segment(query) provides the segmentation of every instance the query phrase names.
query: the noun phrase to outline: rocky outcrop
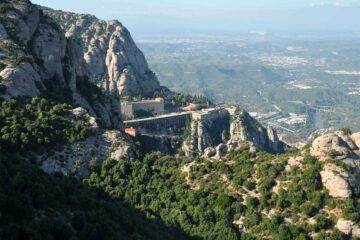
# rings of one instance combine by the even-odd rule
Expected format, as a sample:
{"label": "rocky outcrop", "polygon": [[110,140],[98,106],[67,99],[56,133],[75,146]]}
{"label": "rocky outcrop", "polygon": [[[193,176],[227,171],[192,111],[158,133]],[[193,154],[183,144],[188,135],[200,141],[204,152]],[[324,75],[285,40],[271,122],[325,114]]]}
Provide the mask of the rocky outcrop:
{"label": "rocky outcrop", "polygon": [[354,237],[360,237],[360,227],[354,223],[350,221],[342,219],[339,219],[335,227],[340,231],[346,235]]}
{"label": "rocky outcrop", "polygon": [[224,109],[211,109],[198,113],[193,113],[190,125],[190,133],[187,139],[184,142],[182,148],[186,156],[202,156],[207,148],[212,147],[216,147],[220,144],[226,143],[228,141],[230,120],[230,115],[228,111]]}
{"label": "rocky outcrop", "polygon": [[119,21],[103,21],[98,19],[91,15],[77,14],[42,8],[45,13],[55,19],[60,23],[68,38],[73,39],[81,43],[85,62],[92,77],[99,81],[102,88],[111,92],[116,92],[121,96],[152,96],[155,91],[160,89],[160,85],[154,73],[149,69],[148,64],[142,52],[138,49],[129,32]]}
{"label": "rocky outcrop", "polygon": [[100,166],[106,159],[111,158],[118,160],[122,159],[127,160],[133,159],[136,155],[135,148],[125,136],[121,132],[113,130],[115,131],[106,131],[92,136],[81,142],[66,146],[63,150],[50,153],[44,155],[38,156],[38,162],[44,171],[50,174],[57,172],[61,172],[67,175],[70,174],[82,179],[89,175],[92,165],[96,165]]}
{"label": "rocky outcrop", "polygon": [[[38,157],[38,161],[44,171],[49,173],[58,172],[75,175],[81,178],[86,177],[89,173],[89,165],[100,164],[108,158],[129,160],[135,157],[136,148],[125,134],[121,132],[122,126],[120,114],[120,96],[122,91],[119,87],[121,82],[122,72],[128,71],[136,81],[134,89],[135,93],[139,93],[138,88],[146,88],[149,92],[156,88],[150,84],[154,79],[156,87],[157,80],[148,68],[145,58],[132,40],[127,30],[118,22],[108,22],[96,20],[90,28],[80,30],[69,21],[69,26],[74,26],[74,34],[65,33],[54,19],[46,15],[28,0],[4,0],[6,8],[3,8],[0,17],[0,98],[29,97],[39,95],[71,104],[78,107],[72,110],[74,116],[88,121],[92,136],[81,142],[67,146],[62,150],[58,150]],[[128,78],[121,84],[128,87],[128,91],[132,91]],[[88,41],[78,38],[86,29]],[[105,129],[117,129],[111,131]]]}
{"label": "rocky outcrop", "polygon": [[238,108],[233,110],[232,121],[230,129],[230,139],[229,143],[232,144],[238,145],[242,142],[246,141],[250,143],[257,151],[266,151],[274,153],[279,153],[283,152],[286,146],[282,141],[280,141],[275,130],[271,127],[265,128],[245,111]]}
{"label": "rocky outcrop", "polygon": [[227,145],[223,143],[221,144],[219,144],[216,148],[216,155],[213,157],[218,160],[224,157],[228,153],[228,149],[229,150]]}
{"label": "rocky outcrop", "polygon": [[[8,4],[6,8],[0,17],[0,37],[1,41],[0,54],[1,61],[0,68],[0,97],[34,96],[39,94],[52,92],[60,96],[68,96],[68,102],[72,98],[74,103],[84,108],[105,127],[110,128],[121,128],[120,113],[120,100],[118,91],[102,86],[111,86],[105,82],[109,79],[101,79],[104,80],[96,83],[92,77],[92,68],[89,68],[84,56],[82,45],[72,38],[66,38],[65,34],[57,23],[51,18],[46,16],[27,0],[12,1],[6,0]],[[91,89],[99,88],[100,90],[95,93]],[[124,43],[124,49],[128,46]],[[102,91],[99,87],[103,87]]]}
{"label": "rocky outcrop", "polygon": [[242,143],[249,142],[252,151],[266,151],[274,153],[280,153],[284,151],[286,146],[283,142],[279,140],[275,131],[270,127],[267,129],[262,126],[245,111],[235,108],[237,109],[218,109],[205,111],[200,114],[193,114],[190,129],[190,135],[183,145],[183,150],[187,156],[202,156],[205,158],[219,159],[225,156],[229,151],[234,150],[241,146]]}
{"label": "rocky outcrop", "polygon": [[349,182],[350,175],[347,171],[333,164],[326,164],[320,174],[321,174],[322,181],[325,188],[326,187],[329,191],[329,195],[335,198],[350,198],[352,195],[352,191]]}
{"label": "rocky outcrop", "polygon": [[358,142],[359,132],[350,136],[341,131],[336,131],[333,133],[328,133],[318,137],[313,142],[310,150],[310,154],[316,157],[321,161],[325,161],[329,159],[335,160],[339,163],[338,165],[347,167],[340,167],[331,163],[326,163],[321,173],[323,185],[328,189],[331,196],[335,198],[350,198],[353,194],[353,189],[360,189],[360,158]]}
{"label": "rocky outcrop", "polygon": [[41,78],[39,74],[34,70],[30,63],[24,62],[17,65],[15,64],[10,64],[4,69],[0,72],[0,78],[2,79],[1,84],[6,87],[6,97],[30,96],[37,96],[40,92],[36,84],[41,84]]}
{"label": "rocky outcrop", "polygon": [[37,27],[35,34],[28,40],[31,40],[31,48],[35,59],[41,59],[42,74],[44,79],[57,75],[61,80],[65,80],[63,73],[63,64],[62,60],[66,54],[67,41],[62,31],[59,31],[59,29],[53,26],[53,22],[52,19],[46,18],[41,18],[41,20]]}
{"label": "rocky outcrop", "polygon": [[203,156],[205,159],[213,158],[217,153],[217,150],[216,149],[212,147],[209,147],[205,149]]}
{"label": "rocky outcrop", "polygon": [[[336,132],[323,135],[317,138],[313,141],[312,146],[310,152],[313,156],[320,158],[320,160],[325,160],[328,158],[334,158],[339,160],[349,158],[358,158],[357,152],[359,149],[356,143],[352,137],[348,135],[341,131],[336,131]],[[356,138],[359,135],[355,135]]]}

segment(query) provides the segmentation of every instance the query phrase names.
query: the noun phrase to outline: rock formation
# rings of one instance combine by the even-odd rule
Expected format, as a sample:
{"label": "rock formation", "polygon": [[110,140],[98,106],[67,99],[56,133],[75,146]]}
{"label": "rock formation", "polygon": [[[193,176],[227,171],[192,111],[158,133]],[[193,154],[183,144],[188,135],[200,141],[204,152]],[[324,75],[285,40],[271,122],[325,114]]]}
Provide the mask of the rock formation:
{"label": "rock formation", "polygon": [[201,117],[193,116],[190,129],[190,135],[184,143],[183,146],[183,150],[187,156],[194,156],[199,155],[208,158],[219,159],[226,155],[229,151],[234,150],[240,146],[244,142],[249,142],[250,146],[253,151],[266,151],[274,153],[279,153],[283,152],[286,146],[283,142],[279,140],[275,131],[270,127],[266,129],[254,119],[245,111],[235,108],[237,109],[229,109],[215,110],[207,113],[203,113]]}
{"label": "rock formation", "polygon": [[44,92],[54,91],[58,92],[63,91],[63,95],[69,94],[75,103],[84,108],[104,126],[108,128],[121,128],[120,111],[120,96],[153,95],[154,91],[160,89],[159,83],[154,73],[150,70],[143,54],[137,47],[127,29],[119,21],[101,21],[92,16],[69,13],[47,9],[40,9],[27,0],[12,1],[6,0],[6,7],[0,17],[0,57],[1,61],[0,68],[0,96],[5,98],[23,96],[34,96]]}
{"label": "rock formation", "polygon": [[202,113],[197,113],[193,114],[192,119],[190,126],[190,133],[188,137],[185,141],[183,145],[183,150],[187,156],[199,156],[203,155],[206,149],[210,147],[214,147],[227,141],[229,133],[229,126],[230,116],[228,112],[224,109],[220,110],[214,110],[206,111]]}
{"label": "rock formation", "polygon": [[349,183],[349,179],[350,177],[348,172],[338,166],[337,166],[333,164],[326,164],[321,172],[321,176],[323,184],[329,191],[329,195],[335,198],[350,198],[352,195],[352,191]]}
{"label": "rock formation", "polygon": [[119,21],[102,21],[93,16],[52,10],[47,8],[43,8],[44,13],[56,20],[61,26],[66,33],[67,37],[81,43],[86,64],[91,77],[97,80],[103,89],[113,92],[117,92],[121,96],[152,96],[155,91],[160,89],[160,85],[154,73],[149,69],[148,64],[143,54],[138,48],[134,42],[128,30]]}
{"label": "rock formation", "polygon": [[275,130],[271,127],[265,128],[245,111],[238,108],[234,109],[233,120],[230,129],[230,143],[237,145],[242,142],[246,141],[250,142],[253,147],[258,151],[268,151],[274,153],[280,153],[284,151],[285,145],[282,141],[280,141]]}
{"label": "rock formation", "polygon": [[[350,136],[342,131],[335,131],[337,132],[327,134],[320,136],[313,141],[310,153],[321,161],[325,161],[326,162],[321,173],[322,182],[325,188],[329,191],[329,195],[335,198],[346,199],[351,199],[354,193],[360,191],[360,164],[359,139],[360,133],[356,133]],[[340,218],[336,225],[336,226],[342,233],[356,237],[360,237],[360,227],[354,223]],[[332,160],[331,164],[326,160]]]}
{"label": "rock formation", "polygon": [[99,163],[110,157],[116,159],[130,159],[136,157],[136,150],[131,140],[122,131],[122,124],[120,114],[120,96],[152,95],[160,86],[156,77],[149,69],[144,56],[135,44],[126,28],[117,21],[101,21],[92,16],[53,11],[49,9],[43,10],[33,4],[28,0],[3,0],[1,10],[0,23],[0,97],[5,98],[42,96],[56,101],[69,103],[75,107],[72,112],[76,116],[80,116],[89,121],[89,127],[94,134],[81,142],[67,146],[63,150],[37,157],[41,167],[48,173],[59,171],[83,177],[89,173],[88,166],[92,162]]}
{"label": "rock formation", "polygon": [[357,145],[356,141],[358,141],[358,136],[356,133],[353,138],[341,131],[336,131],[336,132],[323,135],[315,139],[313,142],[310,153],[314,156],[324,160],[330,157],[333,157],[339,160],[349,158],[359,158],[356,152],[360,149]]}
{"label": "rock formation", "polygon": [[360,227],[355,224],[352,222],[347,220],[341,219],[339,219],[336,225],[336,229],[337,228],[342,232],[347,235],[355,237],[360,237]]}
{"label": "rock formation", "polygon": [[49,174],[56,172],[61,172],[65,174],[71,174],[76,176],[79,178],[84,178],[88,176],[90,172],[91,164],[101,166],[102,162],[109,158],[117,160],[123,159],[128,160],[133,159],[136,155],[135,148],[129,139],[120,132],[115,130],[109,130],[89,137],[83,141],[65,147],[63,150],[54,152],[50,154],[45,154],[38,157],[38,161],[42,169]]}
{"label": "rock formation", "polygon": [[320,136],[313,141],[312,146],[310,150],[310,154],[316,157],[321,161],[325,161],[329,159],[333,159],[343,165],[344,163],[347,167],[347,169],[340,168],[340,167],[333,164],[326,163],[322,175],[323,183],[329,190],[331,195],[342,198],[343,197],[349,198],[351,195],[349,184],[353,187],[360,187],[360,155],[358,143],[358,139],[359,133],[353,134],[352,136],[348,135],[341,131],[335,131],[337,132],[327,134]]}
{"label": "rock formation", "polygon": [[93,96],[94,92],[89,90],[97,88],[96,83],[91,81],[91,74],[84,59],[82,51],[76,41],[73,39],[66,38],[64,33],[54,20],[42,13],[37,7],[33,5],[27,0],[12,1],[6,0],[7,6],[1,15],[0,20],[0,39],[2,39],[0,49],[0,55],[2,59],[0,69],[0,86],[2,90],[0,96],[5,98],[23,96],[31,97],[43,93],[48,93],[53,92],[61,96],[69,96],[74,102],[88,110],[90,114],[97,118],[103,126],[111,128],[121,128],[119,94],[115,91],[99,90],[97,96]]}

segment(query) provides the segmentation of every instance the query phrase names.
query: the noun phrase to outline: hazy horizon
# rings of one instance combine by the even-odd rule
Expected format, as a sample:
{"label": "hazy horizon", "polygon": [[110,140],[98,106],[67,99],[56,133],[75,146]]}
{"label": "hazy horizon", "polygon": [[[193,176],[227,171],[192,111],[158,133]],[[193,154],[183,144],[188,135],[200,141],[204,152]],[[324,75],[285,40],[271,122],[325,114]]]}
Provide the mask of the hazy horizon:
{"label": "hazy horizon", "polygon": [[122,22],[131,32],[137,38],[148,36],[194,34],[209,34],[213,35],[234,34],[255,31],[260,32],[298,34],[308,33],[313,34],[333,34],[339,36],[360,36],[360,0],[326,1],[295,0],[291,2],[283,0],[261,0],[256,2],[248,1],[225,0],[221,1],[210,0],[205,3],[199,0],[189,0],[175,1],[155,0],[150,2],[143,0],[106,0],[100,1],[79,0],[75,1],[65,0],[60,1],[52,0],[33,0],[34,3],[60,10],[93,14],[102,19],[116,19]]}

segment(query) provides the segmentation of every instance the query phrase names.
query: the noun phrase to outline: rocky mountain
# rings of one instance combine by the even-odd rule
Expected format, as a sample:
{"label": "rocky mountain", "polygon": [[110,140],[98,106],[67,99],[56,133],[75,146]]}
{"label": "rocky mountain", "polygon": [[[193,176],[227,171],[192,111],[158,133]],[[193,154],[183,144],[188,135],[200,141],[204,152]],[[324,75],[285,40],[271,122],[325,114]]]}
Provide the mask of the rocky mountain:
{"label": "rocky mountain", "polygon": [[[120,127],[120,96],[152,95],[160,86],[156,77],[149,69],[144,56],[135,44],[126,28],[116,21],[101,21],[92,16],[82,15],[39,9],[26,0],[16,1],[9,1],[2,3],[0,23],[0,34],[1,44],[0,55],[1,59],[0,74],[1,79],[0,83],[1,93],[4,98],[23,96],[33,96],[46,92],[56,92],[72,100],[78,105],[88,110],[91,115],[95,115],[105,127]],[[57,23],[64,23],[64,31]]]}
{"label": "rocky mountain", "polygon": [[61,101],[73,102],[78,105],[85,108],[101,122],[105,127],[121,127],[119,95],[117,91],[113,91],[98,88],[94,83],[90,82],[89,74],[80,46],[74,40],[67,38],[56,22],[52,19],[44,14],[35,6],[26,0],[19,1],[7,1],[2,4],[2,11],[0,22],[1,47],[0,52],[2,59],[2,64],[0,73],[2,90],[2,97],[8,98],[24,96],[32,97],[41,94],[56,96]]}
{"label": "rocky mountain", "polygon": [[[110,84],[109,78],[103,78],[96,82],[84,57],[81,43],[74,39],[67,37],[55,20],[46,15],[28,0],[19,1],[2,1],[0,5],[0,60],[0,98],[7,99],[40,96],[49,100],[61,103],[66,103],[74,107],[72,114],[81,115],[88,120],[95,134],[84,141],[81,145],[77,144],[69,148],[77,149],[82,156],[91,148],[97,151],[97,156],[83,157],[81,164],[77,163],[77,168],[81,169],[81,166],[85,166],[92,160],[102,162],[112,155],[118,157],[133,158],[135,151],[129,138],[121,132],[122,126],[120,108],[120,93],[118,87],[112,87],[115,83]],[[63,161],[59,161],[57,154],[53,157],[39,158],[40,163],[47,172],[62,171],[68,173],[74,168],[78,155],[73,153],[65,153],[60,151]],[[134,48],[130,35],[128,39],[129,43],[125,42],[119,43],[123,49]],[[82,171],[78,171],[80,177]],[[81,151],[79,146],[83,146]]]}
{"label": "rocky mountain", "polygon": [[280,141],[276,133],[271,127],[265,128],[257,121],[249,115],[249,113],[237,107],[230,107],[232,108],[216,110],[193,116],[190,126],[189,136],[185,141],[182,148],[186,156],[201,156],[208,158],[220,159],[225,156],[229,152],[238,148],[243,142],[249,142],[252,152],[263,151],[274,153],[283,153],[286,148],[286,144]]}
{"label": "rocky mountain", "polygon": [[138,48],[134,42],[128,30],[118,21],[106,21],[100,20],[91,15],[77,14],[49,9],[47,8],[42,8],[44,13],[54,19],[59,23],[64,31],[67,38],[72,39],[81,45],[87,68],[92,78],[104,89],[110,91],[116,91],[121,96],[152,96],[155,91],[160,89],[160,85],[154,73],[149,69],[148,64],[143,54]]}
{"label": "rocky mountain", "polygon": [[[122,96],[150,95],[160,87],[154,74],[149,70],[145,59],[126,29],[117,21],[105,22],[88,15],[81,15],[39,8],[26,0],[3,0],[0,4],[0,206],[0,239],[117,239],[123,237],[130,239],[345,239],[360,237],[359,197],[360,193],[360,133],[352,134],[348,131],[338,131],[319,136],[303,150],[290,152],[271,127],[265,128],[240,107],[214,108],[188,112],[172,120],[176,125],[163,130],[171,124],[143,124],[160,130],[155,137],[149,134],[142,141],[125,135],[120,117],[120,100]],[[169,145],[183,148],[184,156],[171,149],[171,154],[141,151],[156,144],[156,136],[164,149]],[[172,135],[184,131],[176,140]]]}
{"label": "rocky mountain", "polygon": [[[90,15],[77,14],[53,10],[33,5],[27,0],[14,1],[8,0],[1,4],[0,31],[0,56],[1,60],[0,77],[0,97],[9,98],[41,96],[60,102],[65,102],[74,106],[74,114],[87,116],[96,132],[96,136],[86,139],[80,144],[81,148],[72,145],[69,149],[78,149],[76,154],[60,151],[51,156],[43,156],[39,158],[44,169],[48,172],[60,171],[65,172],[71,172],[73,168],[77,168],[80,176],[87,176],[86,166],[94,157],[89,155],[88,149],[95,149],[99,152],[95,158],[98,162],[102,162],[108,157],[112,157],[129,159],[134,157],[136,152],[130,139],[121,132],[122,124],[120,117],[120,98],[128,96],[150,96],[161,87],[156,77],[149,69],[145,57],[137,47],[127,29],[118,21],[102,21]],[[241,141],[250,141],[255,150],[277,152],[284,151],[274,132],[268,132],[245,112],[230,115],[227,111],[207,115],[191,122],[191,130],[188,138],[183,145],[184,152],[189,156],[202,155],[219,158],[225,155],[229,151],[236,148]],[[83,158],[82,162],[77,161],[79,153]],[[117,129],[117,133],[111,132],[107,129]],[[57,159],[66,159],[66,163]],[[235,119],[230,125],[230,118]]]}

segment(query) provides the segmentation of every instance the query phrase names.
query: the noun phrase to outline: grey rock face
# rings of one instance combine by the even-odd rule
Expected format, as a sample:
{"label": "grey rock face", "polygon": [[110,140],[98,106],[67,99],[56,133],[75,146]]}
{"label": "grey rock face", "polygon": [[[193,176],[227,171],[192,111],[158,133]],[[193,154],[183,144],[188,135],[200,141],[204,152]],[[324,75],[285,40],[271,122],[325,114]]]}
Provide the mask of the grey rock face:
{"label": "grey rock face", "polygon": [[8,37],[7,33],[3,25],[0,23],[0,41],[5,41]]}
{"label": "grey rock face", "polygon": [[329,195],[335,198],[350,198],[352,195],[351,186],[350,188],[349,180],[350,176],[349,175],[346,171],[339,167],[333,164],[326,164],[321,172],[321,175],[322,181],[324,185],[329,191]]}
{"label": "grey rock face", "polygon": [[[127,30],[117,21],[107,22],[98,20],[94,17],[87,17],[73,14],[57,15],[62,20],[56,21],[46,16],[27,0],[20,0],[13,3],[14,8],[6,11],[1,17],[4,24],[0,24],[0,58],[5,65],[1,72],[0,84],[7,88],[3,97],[26,96],[38,95],[42,91],[47,91],[45,81],[56,79],[56,87],[63,86],[64,90],[70,89],[76,104],[84,108],[94,117],[102,120],[102,125],[108,128],[121,128],[120,113],[120,95],[124,92],[131,94],[138,95],[143,92],[151,91],[159,86],[155,76],[155,85],[151,84],[148,66],[144,57],[131,38]],[[83,92],[79,91],[78,79],[84,79],[102,89],[102,93],[94,96],[83,90],[90,87],[86,85],[81,86]],[[66,22],[68,28],[67,39],[57,22],[62,23]],[[76,20],[74,24],[68,16],[73,16]]]}
{"label": "grey rock face", "polygon": [[246,141],[251,143],[252,146],[258,151],[267,151],[275,153],[280,153],[284,151],[285,144],[281,141],[279,139],[274,129],[270,127],[266,129],[245,111],[238,109],[234,110],[233,119],[230,129],[230,143],[234,144]]}
{"label": "grey rock face", "polygon": [[89,165],[91,162],[95,163],[99,166],[107,159],[111,157],[116,160],[128,160],[133,159],[136,155],[133,150],[134,148],[120,131],[105,131],[105,132],[92,136],[81,142],[67,146],[64,150],[53,153],[51,156],[47,155],[38,156],[38,161],[42,169],[49,174],[57,172],[61,172],[65,174],[72,174],[82,179],[88,176],[90,172]]}
{"label": "grey rock face", "polygon": [[356,151],[359,149],[354,140],[350,136],[346,135],[341,131],[336,131],[336,132],[323,135],[317,138],[313,141],[310,153],[314,156],[320,158],[320,160],[325,160],[326,158],[333,157],[340,160],[340,159],[353,158],[358,158]]}
{"label": "grey rock face", "polygon": [[98,84],[108,92],[115,93],[121,96],[139,96],[137,95],[151,96],[156,90],[160,89],[160,85],[154,73],[149,69],[148,64],[143,54],[136,45],[127,29],[119,21],[103,21],[89,15],[83,15],[45,9],[45,13],[58,20],[66,33],[66,36],[81,42],[83,49],[84,60],[86,61],[88,70],[93,77],[102,79]]}
{"label": "grey rock face", "polygon": [[39,91],[35,83],[41,84],[41,79],[39,75],[33,68],[30,63],[25,62],[18,65],[12,64],[7,66],[4,70],[0,72],[0,77],[3,79],[2,84],[6,86],[6,90],[5,97],[31,96],[35,96],[39,94]]}
{"label": "grey rock face", "polygon": [[33,41],[32,47],[35,57],[42,60],[42,64],[46,72],[44,77],[48,76],[52,76],[56,75],[60,77],[60,79],[64,80],[62,59],[65,57],[66,49],[66,39],[62,32],[60,32],[56,29],[53,28],[50,24],[46,23],[40,23],[38,26],[37,31],[33,38],[32,43]]}
{"label": "grey rock face", "polygon": [[222,139],[222,133],[226,131],[229,124],[229,113],[224,109],[219,110],[211,110],[207,112],[197,113],[193,114],[191,123],[190,127],[191,129],[190,134],[183,144],[183,150],[187,156],[202,156],[206,148],[215,147],[220,144],[224,142],[226,143],[227,139]]}
{"label": "grey rock face", "polygon": [[[236,150],[244,142],[249,142],[254,149],[254,151],[268,151],[274,153],[280,153],[284,151],[285,145],[282,141],[280,141],[274,129],[270,128],[266,129],[263,127],[245,111],[222,109],[215,113],[216,111],[205,114],[200,118],[198,117],[192,118],[190,135],[183,145],[183,150],[187,156],[202,156],[205,158],[213,158],[216,154],[215,158],[219,159],[224,156],[231,150]],[[230,116],[231,114],[232,121],[230,121]]]}

